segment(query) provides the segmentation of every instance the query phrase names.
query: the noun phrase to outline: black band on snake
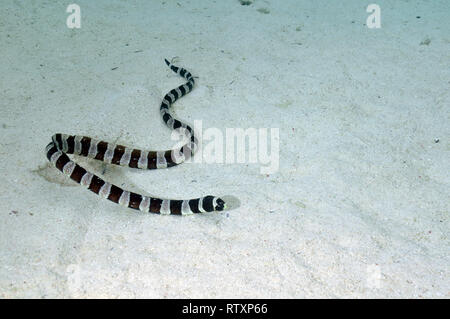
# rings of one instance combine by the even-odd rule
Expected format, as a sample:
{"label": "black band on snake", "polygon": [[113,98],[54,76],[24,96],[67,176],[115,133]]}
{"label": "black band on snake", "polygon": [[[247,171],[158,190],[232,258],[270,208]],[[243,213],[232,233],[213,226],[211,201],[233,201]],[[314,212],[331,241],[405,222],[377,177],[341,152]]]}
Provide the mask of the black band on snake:
{"label": "black band on snake", "polygon": [[80,166],[69,158],[66,154],[73,154],[99,160],[106,163],[142,169],[168,168],[181,163],[193,155],[197,147],[198,142],[191,127],[173,117],[168,109],[176,100],[187,94],[193,89],[195,82],[190,72],[174,65],[165,59],[166,63],[172,71],[185,78],[188,82],[172,90],[164,96],[160,109],[161,116],[164,122],[169,128],[182,131],[188,138],[189,142],[180,148],[166,151],[144,151],[93,139],[85,136],[58,134],[53,135],[52,142],[47,145],[46,150],[47,158],[58,169],[73,180],[87,188],[101,197],[127,207],[145,212],[164,214],[184,215],[216,211],[222,211],[225,207],[225,203],[221,198],[210,195],[199,198],[184,200],[163,199],[146,196],[125,190],[104,180]]}

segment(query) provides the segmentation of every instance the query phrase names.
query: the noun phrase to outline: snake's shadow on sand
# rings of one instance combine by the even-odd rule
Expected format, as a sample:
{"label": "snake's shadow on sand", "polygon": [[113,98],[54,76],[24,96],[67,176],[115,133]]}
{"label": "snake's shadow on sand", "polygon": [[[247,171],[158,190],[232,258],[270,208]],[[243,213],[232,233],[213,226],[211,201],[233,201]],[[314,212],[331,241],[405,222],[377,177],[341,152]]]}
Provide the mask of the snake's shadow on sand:
{"label": "snake's shadow on sand", "polygon": [[236,197],[231,195],[220,196],[225,201],[226,207],[224,210],[224,212],[226,212],[239,208],[241,204],[240,200]]}

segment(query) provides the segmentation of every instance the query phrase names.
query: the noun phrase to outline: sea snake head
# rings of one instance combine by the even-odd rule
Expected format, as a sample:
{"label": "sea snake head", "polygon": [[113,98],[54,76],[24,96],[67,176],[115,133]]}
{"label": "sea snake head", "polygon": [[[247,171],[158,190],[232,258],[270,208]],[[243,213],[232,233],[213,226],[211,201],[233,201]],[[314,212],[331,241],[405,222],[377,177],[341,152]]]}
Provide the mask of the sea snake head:
{"label": "sea snake head", "polygon": [[221,198],[210,195],[208,195],[200,199],[200,206],[204,213],[205,212],[222,211],[226,207],[225,202]]}
{"label": "sea snake head", "polygon": [[213,203],[215,212],[216,211],[222,211],[225,207],[226,209],[226,205],[224,201],[220,198],[215,198],[214,202]]}

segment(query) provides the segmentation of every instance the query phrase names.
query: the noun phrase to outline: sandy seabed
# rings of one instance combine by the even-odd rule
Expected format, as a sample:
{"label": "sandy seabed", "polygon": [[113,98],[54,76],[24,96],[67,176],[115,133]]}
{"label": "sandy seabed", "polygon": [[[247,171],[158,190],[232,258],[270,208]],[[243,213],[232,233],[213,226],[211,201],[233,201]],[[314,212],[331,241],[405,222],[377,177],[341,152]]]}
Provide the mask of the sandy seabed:
{"label": "sandy seabed", "polygon": [[[450,1],[376,1],[381,9],[381,28],[371,29],[366,25],[366,3],[359,1],[259,1],[245,7],[235,0],[219,1],[76,1],[81,9],[81,29],[66,27],[66,1],[2,1],[0,7],[0,133],[0,298],[251,298],[399,298],[450,298],[449,216],[450,180]],[[46,161],[44,150],[54,133],[78,134],[137,147],[157,150],[171,148],[170,132],[159,117],[161,96],[184,81],[168,70],[162,59],[178,56],[178,63],[199,77],[195,89],[173,106],[177,117],[187,121],[202,120],[203,129],[250,128],[279,129],[279,164],[273,174],[261,174],[262,163],[188,163],[169,169],[146,171],[107,166],[84,159],[76,160],[120,186],[167,198],[190,198],[210,194],[237,199],[226,212],[180,217],[140,213],[101,199],[64,177]]]}

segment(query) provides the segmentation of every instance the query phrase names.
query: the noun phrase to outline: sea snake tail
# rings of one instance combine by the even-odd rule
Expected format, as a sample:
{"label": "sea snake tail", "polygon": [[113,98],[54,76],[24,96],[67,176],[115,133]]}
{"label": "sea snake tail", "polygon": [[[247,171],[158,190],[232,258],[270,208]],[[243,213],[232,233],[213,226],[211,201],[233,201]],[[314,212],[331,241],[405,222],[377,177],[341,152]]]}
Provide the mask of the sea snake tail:
{"label": "sea snake tail", "polygon": [[163,121],[170,129],[182,131],[188,138],[189,142],[180,148],[163,151],[145,151],[94,139],[86,136],[70,135],[60,133],[53,135],[52,140],[46,147],[46,154],[49,161],[58,169],[73,180],[102,197],[126,207],[143,211],[162,214],[185,215],[216,211],[221,211],[226,207],[225,203],[221,198],[210,195],[194,199],[182,200],[164,199],[141,195],[121,188],[105,181],[101,178],[85,169],[70,159],[67,154],[72,154],[102,161],[106,163],[143,169],[154,169],[171,167],[179,164],[193,155],[199,144],[192,128],[186,124],[173,117],[169,109],[176,100],[187,94],[193,89],[195,82],[190,72],[183,68],[175,66],[165,59],[166,63],[172,71],[185,78],[188,82],[172,90],[165,95],[161,104],[160,111]]}

